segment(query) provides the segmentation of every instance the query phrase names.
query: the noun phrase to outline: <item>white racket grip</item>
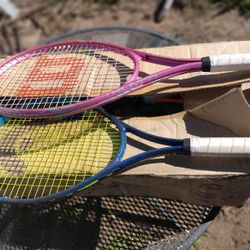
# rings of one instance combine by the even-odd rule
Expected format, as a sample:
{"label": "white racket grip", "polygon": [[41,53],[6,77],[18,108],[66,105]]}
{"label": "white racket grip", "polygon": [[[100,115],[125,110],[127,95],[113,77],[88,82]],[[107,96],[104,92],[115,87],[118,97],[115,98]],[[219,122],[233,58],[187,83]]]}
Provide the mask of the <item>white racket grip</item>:
{"label": "white racket grip", "polygon": [[245,70],[250,70],[250,53],[247,53],[243,54],[239,54],[219,55],[214,55],[209,57],[210,59],[211,65],[210,72],[230,71]]}
{"label": "white racket grip", "polygon": [[213,138],[197,138],[185,139],[184,142],[184,149],[188,151],[190,151],[191,155],[195,156],[218,157],[239,157],[250,158],[250,137],[225,137],[223,138],[215,137]]}

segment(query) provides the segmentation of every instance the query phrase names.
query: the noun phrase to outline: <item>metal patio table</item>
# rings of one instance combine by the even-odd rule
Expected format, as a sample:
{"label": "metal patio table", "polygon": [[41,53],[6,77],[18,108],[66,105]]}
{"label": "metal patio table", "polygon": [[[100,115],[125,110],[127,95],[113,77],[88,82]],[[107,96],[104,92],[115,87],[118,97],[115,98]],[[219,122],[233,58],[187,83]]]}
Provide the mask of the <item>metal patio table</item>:
{"label": "metal patio table", "polygon": [[[197,206],[174,200],[170,200],[153,197],[127,197],[119,196],[117,197],[73,197],[54,202],[30,205],[0,204],[0,249],[66,249],[105,249],[109,250],[118,249],[188,249],[205,231],[220,211],[220,207]],[[181,42],[164,34],[141,29],[121,26],[113,26],[109,27],[100,27],[75,31],[47,40],[46,43],[67,39],[77,39],[111,41],[115,43],[134,48],[156,47],[177,45]]]}

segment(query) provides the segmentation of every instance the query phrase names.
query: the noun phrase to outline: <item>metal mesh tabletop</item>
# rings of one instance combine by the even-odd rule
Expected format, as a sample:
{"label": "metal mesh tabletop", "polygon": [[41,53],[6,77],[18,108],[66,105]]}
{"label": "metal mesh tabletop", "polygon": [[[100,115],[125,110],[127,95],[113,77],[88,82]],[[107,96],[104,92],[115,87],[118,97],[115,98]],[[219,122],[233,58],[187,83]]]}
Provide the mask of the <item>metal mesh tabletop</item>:
{"label": "metal mesh tabletop", "polygon": [[97,27],[89,29],[81,29],[65,33],[56,37],[49,39],[44,43],[49,43],[58,41],[63,40],[72,40],[76,39],[87,40],[95,40],[114,43],[117,44],[132,48],[141,48],[160,47],[178,45],[182,42],[176,39],[165,34],[160,33],[140,28],[135,28],[123,26],[106,26],[104,27]]}
{"label": "metal mesh tabletop", "polygon": [[25,206],[5,204],[0,205],[0,241],[1,249],[186,249],[187,246],[186,239],[193,235],[202,223],[205,223],[217,215],[218,209],[187,204],[181,202],[150,197],[86,197],[73,197],[59,202]]}

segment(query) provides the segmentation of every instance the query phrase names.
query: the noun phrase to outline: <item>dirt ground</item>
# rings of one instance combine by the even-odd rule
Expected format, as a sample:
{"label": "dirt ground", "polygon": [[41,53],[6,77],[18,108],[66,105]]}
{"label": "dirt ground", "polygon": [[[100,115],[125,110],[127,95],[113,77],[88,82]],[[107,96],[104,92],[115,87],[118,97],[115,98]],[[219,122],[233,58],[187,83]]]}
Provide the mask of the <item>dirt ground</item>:
{"label": "dirt ground", "polygon": [[[211,4],[206,0],[202,1],[196,1],[195,6],[185,6],[181,8],[174,6],[163,21],[160,23],[153,22],[153,13],[159,1],[145,0],[120,0],[118,4],[110,5],[101,5],[95,1],[72,1],[53,1],[58,2],[47,9],[42,15],[38,13],[34,15],[39,21],[39,28],[34,28],[34,25],[27,19],[18,23],[21,33],[21,43],[23,48],[29,48],[45,39],[62,33],[63,32],[77,29],[90,28],[95,26],[112,25],[126,25],[150,29],[155,31],[162,32],[179,39],[186,43],[193,43],[236,40],[250,40],[250,18],[243,17],[237,10],[233,10],[224,12],[222,8],[217,5]],[[209,229],[200,240],[198,249],[250,249],[250,201],[240,208],[223,208],[221,212]],[[17,5],[23,9],[36,8],[35,4],[42,3],[42,1],[36,1],[28,0],[20,1],[16,0]]]}
{"label": "dirt ground", "polygon": [[208,0],[196,1],[195,6],[186,5],[182,8],[176,7],[171,9],[166,18],[160,23],[153,22],[153,14],[159,1],[141,0],[120,0],[118,4],[108,5],[100,5],[98,1],[82,0],[75,1],[71,0],[56,0],[36,1],[36,5],[33,0],[26,0],[20,1],[16,0],[17,4],[26,11],[30,9],[35,9],[39,6],[39,2],[43,3],[48,2],[61,2],[64,4],[55,4],[50,7],[44,12],[33,15],[39,21],[40,29],[35,29],[31,22],[25,21],[19,22],[22,36],[22,43],[25,48],[29,47],[45,38],[58,35],[64,32],[79,29],[91,28],[95,26],[114,25],[126,25],[150,29],[154,31],[162,32],[176,38],[180,39],[185,43],[193,43],[238,40],[245,40],[249,39],[249,28],[250,20],[240,15],[237,10],[228,11],[224,12],[222,8],[217,5],[208,3]]}

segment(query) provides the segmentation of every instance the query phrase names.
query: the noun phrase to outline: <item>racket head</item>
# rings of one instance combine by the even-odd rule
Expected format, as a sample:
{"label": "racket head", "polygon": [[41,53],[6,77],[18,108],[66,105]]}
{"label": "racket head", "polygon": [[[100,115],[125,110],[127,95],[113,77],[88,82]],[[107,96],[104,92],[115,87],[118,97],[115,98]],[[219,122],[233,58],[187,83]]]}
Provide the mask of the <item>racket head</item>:
{"label": "racket head", "polygon": [[59,199],[81,190],[94,184],[99,180],[109,174],[109,168],[105,167],[121,160],[125,151],[126,141],[125,129],[120,121],[103,110],[100,109],[87,111],[83,114],[80,114],[55,121],[50,121],[47,119],[9,119],[4,126],[0,127],[0,138],[1,144],[0,153],[0,202],[19,203],[33,203]]}
{"label": "racket head", "polygon": [[41,118],[46,118],[68,114],[79,113],[80,103],[84,102],[91,108],[91,98],[96,96],[101,97],[115,89],[136,79],[138,75],[139,68],[138,63],[140,56],[134,53],[129,49],[107,43],[91,41],[65,41],[41,46],[34,49],[28,50],[9,58],[0,64],[0,79],[1,83],[0,94],[0,114],[8,117]]}

